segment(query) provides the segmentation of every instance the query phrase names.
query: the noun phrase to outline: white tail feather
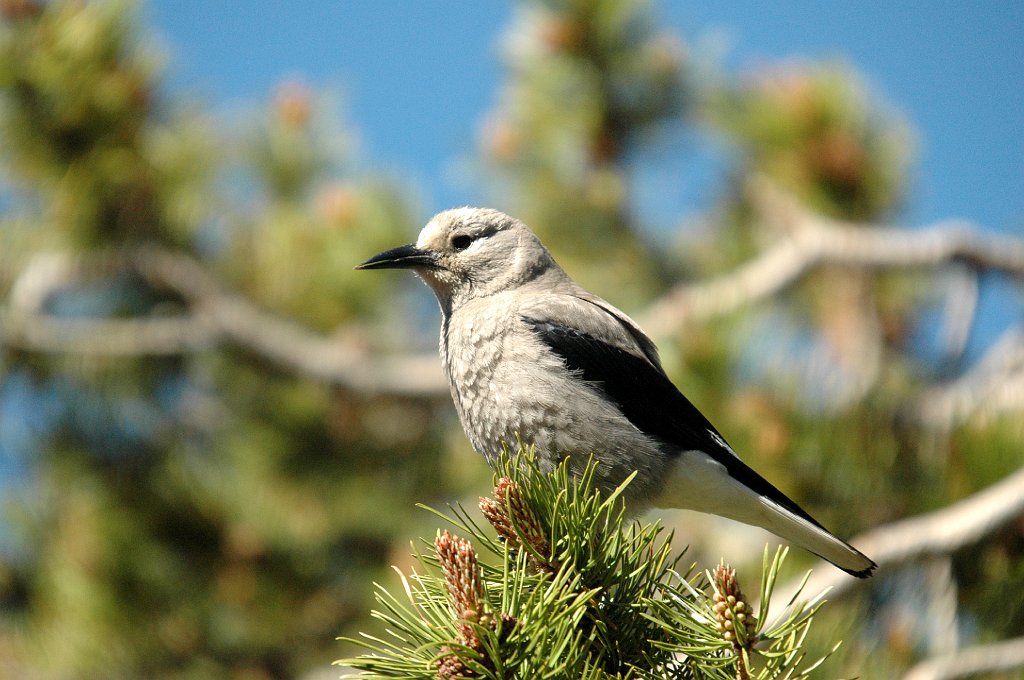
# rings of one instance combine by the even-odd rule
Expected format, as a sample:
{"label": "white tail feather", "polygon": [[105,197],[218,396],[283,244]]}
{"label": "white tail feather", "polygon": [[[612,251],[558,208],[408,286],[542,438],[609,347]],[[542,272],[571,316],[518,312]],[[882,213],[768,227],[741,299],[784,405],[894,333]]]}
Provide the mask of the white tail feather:
{"label": "white tail feather", "polygon": [[834,535],[748,487],[732,477],[724,466],[702,452],[688,451],[681,453],[661,494],[654,501],[654,506],[692,509],[725,517],[765,529],[790,542],[819,556],[845,571],[857,576],[867,576],[876,566],[873,561]]}

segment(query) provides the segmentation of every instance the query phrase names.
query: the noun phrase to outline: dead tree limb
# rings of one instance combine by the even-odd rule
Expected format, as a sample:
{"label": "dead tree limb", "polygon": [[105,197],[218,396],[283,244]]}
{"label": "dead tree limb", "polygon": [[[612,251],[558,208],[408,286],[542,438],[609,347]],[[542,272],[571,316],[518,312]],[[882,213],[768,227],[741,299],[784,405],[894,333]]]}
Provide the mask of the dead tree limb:
{"label": "dead tree limb", "polygon": [[724,315],[774,296],[796,283],[809,271],[826,264],[875,269],[907,269],[934,268],[960,262],[979,270],[998,271],[1024,278],[1024,239],[981,229],[966,221],[946,221],[915,230],[859,224],[830,219],[805,210],[793,199],[763,180],[754,180],[749,194],[763,219],[784,222],[787,226],[778,242],[745,264],[704,282],[678,284],[637,316],[637,321],[654,336],[671,334],[686,324]]}
{"label": "dead tree limb", "polygon": [[933,657],[915,665],[903,676],[903,680],[952,680],[977,676],[982,674],[1014,671],[1024,668],[1024,636],[1008,640],[987,644],[981,644],[969,647],[947,654]]}

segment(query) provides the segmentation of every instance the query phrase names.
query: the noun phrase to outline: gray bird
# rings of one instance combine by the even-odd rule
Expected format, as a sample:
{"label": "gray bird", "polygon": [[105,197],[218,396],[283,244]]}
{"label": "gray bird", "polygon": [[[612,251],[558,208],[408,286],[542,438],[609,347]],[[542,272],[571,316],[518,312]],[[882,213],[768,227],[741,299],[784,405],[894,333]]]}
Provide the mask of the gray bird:
{"label": "gray bird", "polygon": [[493,463],[505,447],[521,441],[535,445],[539,465],[550,470],[566,454],[583,461],[592,453],[598,461],[598,484],[605,490],[615,488],[629,473],[639,472],[625,493],[627,505],[633,513],[651,506],[687,508],[718,515],[763,528],[822,557],[853,576],[868,577],[877,564],[828,531],[799,506],[743,462],[716,429],[669,380],[662,367],[654,343],[620,310],[573,282],[523,222],[495,210],[466,207],[439,213],[423,228],[416,243],[385,251],[360,264],[357,269],[412,268],[436,294],[442,313],[440,354],[460,420],[474,448]]}

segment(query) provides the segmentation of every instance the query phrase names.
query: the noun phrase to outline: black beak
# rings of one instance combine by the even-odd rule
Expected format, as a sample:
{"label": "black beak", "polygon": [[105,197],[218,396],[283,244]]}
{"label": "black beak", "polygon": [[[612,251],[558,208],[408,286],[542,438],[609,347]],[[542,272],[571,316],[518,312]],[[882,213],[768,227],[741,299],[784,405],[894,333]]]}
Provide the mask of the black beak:
{"label": "black beak", "polygon": [[397,247],[378,254],[358,265],[355,269],[359,270],[368,269],[394,269],[423,267],[435,269],[438,265],[433,254],[418,248],[412,244]]}

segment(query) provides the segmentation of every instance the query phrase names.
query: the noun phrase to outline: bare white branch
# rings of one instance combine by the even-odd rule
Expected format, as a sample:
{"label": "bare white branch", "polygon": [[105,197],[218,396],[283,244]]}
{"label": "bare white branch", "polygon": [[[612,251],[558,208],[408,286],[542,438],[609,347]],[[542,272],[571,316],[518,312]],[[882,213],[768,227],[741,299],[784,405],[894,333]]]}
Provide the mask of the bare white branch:
{"label": "bare white branch", "polygon": [[216,329],[201,315],[189,315],[140,319],[97,319],[57,317],[45,314],[19,314],[9,312],[0,317],[0,343],[39,352],[74,354],[86,356],[126,356],[135,355],[158,356],[176,355],[201,350],[214,344],[217,338]]}
{"label": "bare white branch", "polygon": [[943,316],[943,323],[940,333],[940,342],[945,359],[954,359],[961,357],[967,348],[978,311],[981,289],[978,272],[970,270],[964,266],[950,267],[949,275],[944,283],[945,293]]}
{"label": "bare white branch", "polygon": [[982,674],[1012,671],[1024,668],[1024,636],[994,643],[978,645],[959,650],[953,653],[934,657],[916,665],[903,676],[903,680],[952,680],[976,676]]}
{"label": "bare white branch", "polygon": [[368,393],[387,393],[405,397],[440,398],[449,395],[436,355],[379,356],[335,338],[321,336],[296,323],[266,312],[244,297],[227,291],[194,259],[160,249],[149,249],[140,252],[136,260],[139,271],[151,281],[175,290],[201,310],[223,337],[288,369],[317,380]]}
{"label": "bare white branch", "polygon": [[989,416],[1009,412],[1016,412],[1024,409],[1024,329],[1015,328],[1008,331],[991,347],[983,358],[968,372],[949,383],[928,388],[920,396],[912,408],[912,413],[919,422],[934,429],[947,430],[977,413]]}
{"label": "bare white branch", "polygon": [[[146,248],[125,256],[100,256],[92,260],[49,254],[32,260],[12,286],[12,300],[0,316],[0,343],[36,351],[100,356],[184,354],[210,348],[221,342],[231,342],[300,375],[355,391],[419,398],[439,399],[447,397],[448,389],[435,354],[387,356],[376,355],[355,343],[317,334],[301,325],[267,312],[242,296],[226,290],[215,277],[193,258],[161,248]],[[55,317],[42,311],[49,295],[101,271],[109,273],[110,269],[134,269],[154,285],[172,289],[189,303],[186,314],[130,319],[98,319]]]}
{"label": "bare white branch", "polygon": [[686,323],[722,316],[775,295],[800,280],[808,272],[825,264],[877,269],[933,268],[961,261],[979,269],[1004,272],[1024,277],[1024,238],[984,231],[965,221],[941,222],[925,228],[910,230],[874,225],[863,225],[830,219],[805,210],[793,199],[762,179],[751,183],[751,197],[763,218],[786,223],[785,236],[770,248],[740,267],[704,282],[679,284],[636,317],[642,326],[655,335],[671,334]]}

